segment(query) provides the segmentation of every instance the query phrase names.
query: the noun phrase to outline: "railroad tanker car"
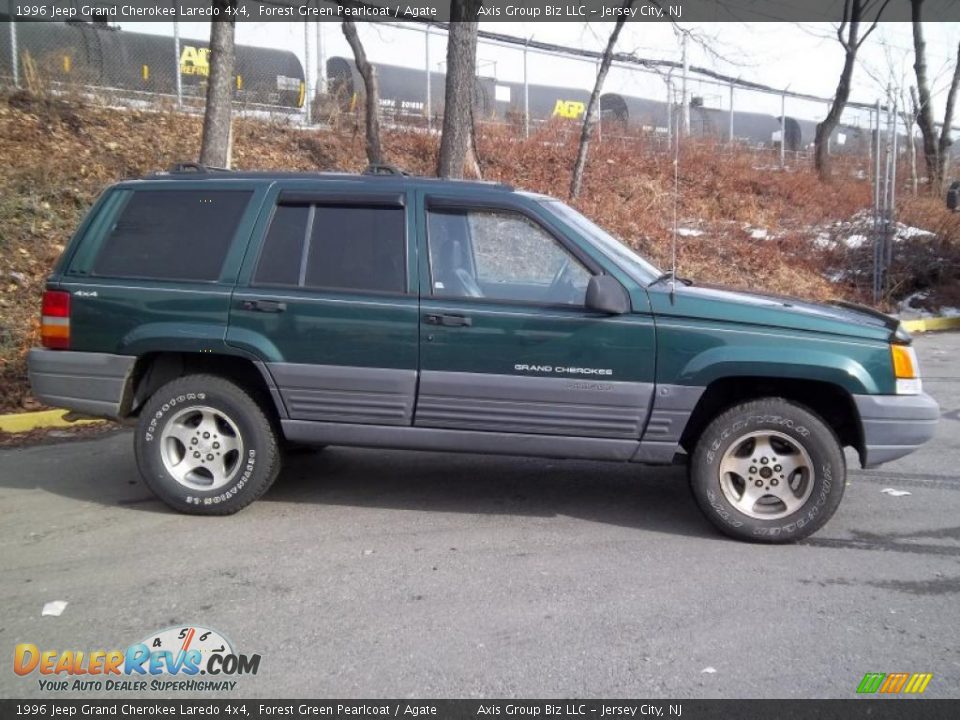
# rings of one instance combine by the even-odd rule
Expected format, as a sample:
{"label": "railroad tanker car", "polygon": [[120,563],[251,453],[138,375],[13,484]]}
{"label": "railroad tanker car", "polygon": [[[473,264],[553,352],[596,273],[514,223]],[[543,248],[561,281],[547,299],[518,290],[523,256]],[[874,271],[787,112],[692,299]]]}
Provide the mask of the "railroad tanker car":
{"label": "railroad tanker car", "polygon": [[[182,91],[185,96],[203,96],[209,71],[209,44],[207,40],[181,39],[179,59],[175,57],[172,37],[123,31],[98,22],[69,21],[65,22],[21,22],[16,24],[16,38],[21,75],[25,72],[27,61],[31,62],[46,80],[134,93],[176,94],[176,62],[180,65]],[[237,45],[234,82],[234,100],[243,103],[296,109],[303,106],[305,91],[303,67],[294,52]],[[5,31],[0,36],[0,74],[11,77],[11,35]],[[6,15],[0,15],[0,21],[8,20]]]}
{"label": "railroad tanker car", "polygon": [[[397,122],[422,121],[426,112],[426,80],[425,71],[385,64],[376,64],[382,111]],[[778,146],[783,129],[786,150],[797,151],[812,146],[817,122],[786,116],[782,130],[780,116],[736,110],[733,115],[734,138],[756,146]],[[600,99],[600,112],[605,121],[615,121],[630,127],[642,127],[665,133],[671,119],[666,102],[614,93],[604,93]],[[475,111],[477,120],[503,120],[524,116],[524,86],[519,83],[478,76],[475,85]],[[552,118],[582,119],[591,93],[583,89],[534,84],[528,86],[530,117],[540,121]],[[329,87],[340,96],[341,104],[345,110],[355,109],[363,90],[363,83],[351,58],[332,57],[326,62]],[[694,135],[725,139],[729,136],[730,120],[729,110],[692,105],[690,109],[691,131]],[[832,149],[837,152],[865,152],[871,136],[869,130],[851,126],[840,126],[832,136]],[[437,118],[442,112],[445,76],[439,72],[431,72],[431,111]],[[672,121],[675,126],[680,108],[674,107]]]}

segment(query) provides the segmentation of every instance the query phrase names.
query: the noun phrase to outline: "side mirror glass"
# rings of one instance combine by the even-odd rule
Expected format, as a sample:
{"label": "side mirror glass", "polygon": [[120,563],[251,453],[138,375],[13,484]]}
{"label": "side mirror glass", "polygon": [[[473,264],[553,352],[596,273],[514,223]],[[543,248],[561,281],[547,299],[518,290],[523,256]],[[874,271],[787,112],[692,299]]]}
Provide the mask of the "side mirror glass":
{"label": "side mirror glass", "polygon": [[586,292],[585,305],[586,309],[596,312],[614,315],[624,314],[630,311],[630,300],[626,291],[618,281],[609,275],[595,275],[590,279]]}

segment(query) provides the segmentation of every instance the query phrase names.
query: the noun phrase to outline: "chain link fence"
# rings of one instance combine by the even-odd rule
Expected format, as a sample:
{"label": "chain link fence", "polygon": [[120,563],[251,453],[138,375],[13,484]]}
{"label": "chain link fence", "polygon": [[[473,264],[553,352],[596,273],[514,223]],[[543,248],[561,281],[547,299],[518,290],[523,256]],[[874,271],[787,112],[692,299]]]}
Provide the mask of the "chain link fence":
{"label": "chain link fence", "polygon": [[[38,92],[77,93],[118,103],[173,104],[186,110],[202,111],[209,68],[209,39],[182,36],[179,23],[151,23],[150,32],[133,32],[97,22],[15,23],[8,19],[0,32],[0,80]],[[600,104],[599,139],[643,136],[666,147],[676,134],[715,138],[719,148],[753,149],[781,165],[809,158],[817,123],[827,114],[827,102],[787,91],[746,87],[748,83],[722,82],[674,67],[647,67],[637,64],[614,62]],[[338,26],[324,23],[290,23],[275,47],[237,44],[234,97],[239,111],[285,116],[289,122],[303,125],[332,124],[345,115],[362,116],[362,86],[351,57],[323,52]],[[583,119],[598,61],[577,52],[534,48],[517,41],[480,38],[476,93],[478,122],[511,126],[527,137],[544,124],[568,121],[572,133]],[[373,31],[381,45],[404,48],[405,63],[378,62],[382,120],[389,124],[437,128],[443,115],[445,31],[437,26],[381,23]],[[831,152],[862,158],[862,173],[869,174],[876,114],[872,109],[849,107],[831,138]],[[422,62],[417,63],[409,48],[422,48]]]}

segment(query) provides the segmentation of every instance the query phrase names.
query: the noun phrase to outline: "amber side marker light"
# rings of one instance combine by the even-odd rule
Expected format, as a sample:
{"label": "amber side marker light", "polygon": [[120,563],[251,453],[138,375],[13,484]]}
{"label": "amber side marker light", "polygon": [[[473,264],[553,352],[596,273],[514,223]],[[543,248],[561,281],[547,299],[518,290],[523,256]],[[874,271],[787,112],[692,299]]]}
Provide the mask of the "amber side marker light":
{"label": "amber side marker light", "polygon": [[897,394],[919,394],[922,390],[918,362],[914,348],[909,345],[891,344],[892,361],[896,383]]}
{"label": "amber side marker light", "polygon": [[62,291],[45,291],[42,300],[41,335],[42,346],[53,349],[67,349],[70,345],[70,293]]}

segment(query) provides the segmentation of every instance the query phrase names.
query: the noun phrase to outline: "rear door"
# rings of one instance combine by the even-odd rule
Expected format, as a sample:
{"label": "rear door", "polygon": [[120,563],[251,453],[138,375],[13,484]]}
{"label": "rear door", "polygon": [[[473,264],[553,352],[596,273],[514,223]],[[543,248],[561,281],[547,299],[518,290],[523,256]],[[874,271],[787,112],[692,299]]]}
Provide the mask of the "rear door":
{"label": "rear door", "polygon": [[418,354],[418,303],[416,279],[416,246],[407,240],[416,236],[407,211],[407,192],[400,190],[357,191],[357,183],[288,183],[275,186],[269,195],[233,295],[227,341],[266,363],[290,419],[346,423],[410,425],[416,389]]}
{"label": "rear door", "polygon": [[425,231],[421,265],[421,378],[414,425],[423,427],[638,440],[650,406],[654,380],[655,336],[652,316],[639,312],[610,316],[586,310],[584,300],[590,276],[608,271],[567,236],[554,217],[514,194],[497,193],[484,200],[451,192],[443,195],[422,194],[419,209]]}

